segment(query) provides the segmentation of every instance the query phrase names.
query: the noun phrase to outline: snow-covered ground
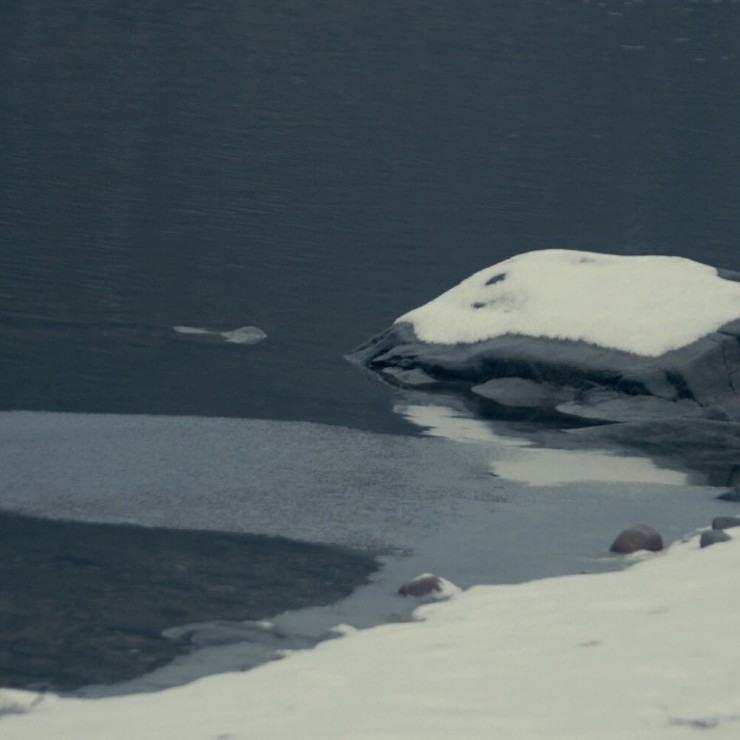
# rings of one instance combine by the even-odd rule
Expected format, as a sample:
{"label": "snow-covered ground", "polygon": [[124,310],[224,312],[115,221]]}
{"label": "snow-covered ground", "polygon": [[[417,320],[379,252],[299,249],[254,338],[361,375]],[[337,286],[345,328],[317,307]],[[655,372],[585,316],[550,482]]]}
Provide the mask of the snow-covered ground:
{"label": "snow-covered ground", "polygon": [[68,699],[9,691],[0,692],[5,714],[0,724],[3,740],[174,738],[180,740],[359,739],[506,738],[536,739],[693,738],[702,729],[714,738],[736,738],[740,732],[740,638],[736,632],[740,602],[736,585],[740,551],[740,539],[701,550],[695,538],[622,572],[562,577],[515,585],[474,587],[444,603],[425,606],[416,611],[420,621],[355,632],[245,674],[226,674],[160,693],[94,700]]}
{"label": "snow-covered ground", "polygon": [[476,273],[428,303],[401,316],[396,322],[411,322],[419,339],[425,342],[447,344],[480,341],[507,334],[576,340],[646,356],[657,356],[691,343],[740,315],[740,284],[719,277],[715,268],[685,258],[661,256],[619,256],[567,250],[543,250],[522,254]]}

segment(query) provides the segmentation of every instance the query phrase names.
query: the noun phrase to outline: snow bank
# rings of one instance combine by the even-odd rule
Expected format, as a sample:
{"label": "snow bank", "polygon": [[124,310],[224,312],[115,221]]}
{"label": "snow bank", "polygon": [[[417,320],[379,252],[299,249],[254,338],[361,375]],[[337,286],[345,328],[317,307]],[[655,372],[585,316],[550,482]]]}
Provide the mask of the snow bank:
{"label": "snow bank", "polygon": [[423,621],[356,632],[248,673],[218,676],[163,693],[89,701],[48,696],[32,707],[33,695],[0,691],[7,714],[0,721],[3,740],[158,738],[260,740],[306,738],[347,740],[485,738],[586,740],[620,738],[655,740],[695,737],[697,730],[708,729],[712,738],[736,738],[740,729],[740,638],[736,632],[740,595],[734,587],[740,554],[740,537],[700,551],[696,538],[622,572],[604,575],[564,577],[512,586],[475,587],[443,604],[422,607],[417,614]]}
{"label": "snow bank", "polygon": [[567,250],[546,250],[526,253],[480,271],[425,305],[398,318],[395,323],[410,322],[419,340],[430,343],[449,344],[478,342],[507,334],[576,340],[646,356],[656,356],[691,343],[740,316],[740,284],[719,277],[716,269],[685,258],[658,256],[618,256]]}

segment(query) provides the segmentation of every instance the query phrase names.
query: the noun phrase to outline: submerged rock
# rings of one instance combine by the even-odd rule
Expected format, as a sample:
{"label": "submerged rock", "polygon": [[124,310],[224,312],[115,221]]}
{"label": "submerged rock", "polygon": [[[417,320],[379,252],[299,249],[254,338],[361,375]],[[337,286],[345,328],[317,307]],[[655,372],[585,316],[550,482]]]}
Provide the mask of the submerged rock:
{"label": "submerged rock", "polygon": [[642,524],[628,528],[619,533],[619,534],[610,546],[610,551],[619,554],[628,554],[643,550],[655,552],[662,550],[664,546],[662,537],[658,531],[647,525]]}
{"label": "submerged rock", "polygon": [[573,389],[568,387],[562,388],[549,383],[543,383],[516,377],[495,378],[480,385],[473,386],[471,390],[476,394],[494,401],[502,406],[514,408],[527,408],[545,410],[553,410],[561,404],[571,401],[576,397]]}
{"label": "submerged rock", "polygon": [[400,317],[393,325],[352,351],[347,358],[374,371],[390,383],[412,388],[453,390],[478,395],[505,409],[528,410],[592,421],[646,421],[668,419],[740,421],[740,395],[734,381],[740,369],[740,275],[677,257],[624,257],[563,250],[549,250],[521,255],[479,272],[431,302]]}
{"label": "submerged rock", "polygon": [[720,500],[731,502],[740,502],[740,486],[735,486],[729,490],[718,495],[716,498]]}

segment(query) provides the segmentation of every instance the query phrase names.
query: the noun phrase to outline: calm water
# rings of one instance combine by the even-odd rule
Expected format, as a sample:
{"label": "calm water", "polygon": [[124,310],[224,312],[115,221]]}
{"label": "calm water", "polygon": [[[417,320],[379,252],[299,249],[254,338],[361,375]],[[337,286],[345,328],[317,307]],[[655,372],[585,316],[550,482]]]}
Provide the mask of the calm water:
{"label": "calm water", "polygon": [[[0,53],[6,86],[0,101],[0,338],[0,408],[231,416],[322,421],[381,431],[403,430],[403,421],[391,414],[387,390],[346,365],[341,355],[400,315],[474,271],[524,250],[553,247],[683,255],[740,270],[740,3],[707,1],[577,2],[530,0],[523,2],[266,2],[26,0],[4,4],[0,14]],[[250,347],[185,342],[170,327],[184,325],[227,329],[254,324],[269,334],[266,342]]]}

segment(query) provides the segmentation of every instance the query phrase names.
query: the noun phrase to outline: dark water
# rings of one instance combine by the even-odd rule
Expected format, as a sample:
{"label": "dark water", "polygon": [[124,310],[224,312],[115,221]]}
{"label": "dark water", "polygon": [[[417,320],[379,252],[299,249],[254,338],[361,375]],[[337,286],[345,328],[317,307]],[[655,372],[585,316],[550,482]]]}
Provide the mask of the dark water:
{"label": "dark water", "polygon": [[155,528],[54,522],[0,513],[0,553],[3,565],[0,575],[0,686],[64,689],[133,678],[187,651],[186,641],[167,639],[161,632],[175,624],[183,625],[210,620],[258,620],[266,615],[340,599],[376,568],[372,558],[347,551],[338,558],[336,550],[279,538]]}
{"label": "dark water", "polygon": [[[463,2],[372,0],[366,2],[190,0],[11,0],[0,7],[0,62],[4,84],[0,104],[0,410],[15,409],[243,417],[324,422],[374,431],[410,431],[391,409],[390,391],[344,362],[342,355],[407,311],[475,271],[520,252],[543,248],[572,248],[628,254],[677,254],[740,271],[740,2],[701,0]],[[261,327],[269,338],[253,346],[206,343],[174,333],[177,324],[223,330],[248,325]]]}
{"label": "dark water", "polygon": [[[315,420],[386,431],[404,428],[388,411],[388,391],[346,367],[341,355],[399,315],[484,266],[529,249],[560,247],[632,253],[678,254],[740,270],[740,67],[740,4],[733,2],[646,0],[642,2],[362,2],[114,2],[110,0],[27,0],[2,4],[0,50],[6,87],[1,99],[0,408],[214,415]],[[251,324],[266,330],[269,339],[256,347],[210,346],[178,341],[169,328],[180,324],[228,329]]]}

